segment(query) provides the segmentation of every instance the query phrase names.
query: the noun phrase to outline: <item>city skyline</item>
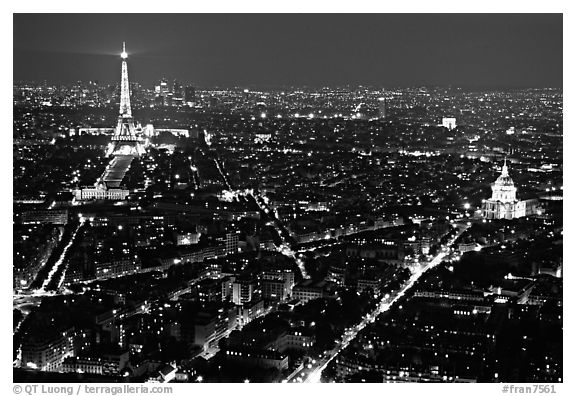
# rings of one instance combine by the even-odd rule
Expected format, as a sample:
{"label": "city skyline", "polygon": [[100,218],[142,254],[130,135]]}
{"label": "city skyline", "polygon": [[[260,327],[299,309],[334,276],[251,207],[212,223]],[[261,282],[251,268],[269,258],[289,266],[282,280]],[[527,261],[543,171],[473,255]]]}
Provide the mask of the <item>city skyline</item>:
{"label": "city skyline", "polygon": [[252,86],[256,87],[369,85],[387,87],[429,85],[468,87],[478,89],[562,87],[562,14],[326,14],[313,15],[293,14],[193,14],[129,14],[120,16],[111,14],[48,15],[14,14],[14,79],[70,83],[79,80],[118,81],[112,72],[117,41],[126,41],[131,49],[132,59],[136,61],[131,80],[150,85],[162,77],[174,78],[203,86]]}
{"label": "city skyline", "polygon": [[[434,87],[387,89],[209,89],[175,81],[160,81],[152,88],[133,82],[143,58],[134,57],[130,43],[118,42],[114,51],[116,82],[112,84],[82,83],[57,86],[13,81],[13,256],[12,267],[13,337],[13,382],[111,382],[164,384],[152,389],[168,391],[171,383],[365,383],[545,383],[541,391],[553,393],[564,380],[563,133],[563,90],[559,88],[500,89],[489,92]],[[177,62],[166,55],[164,71]]]}

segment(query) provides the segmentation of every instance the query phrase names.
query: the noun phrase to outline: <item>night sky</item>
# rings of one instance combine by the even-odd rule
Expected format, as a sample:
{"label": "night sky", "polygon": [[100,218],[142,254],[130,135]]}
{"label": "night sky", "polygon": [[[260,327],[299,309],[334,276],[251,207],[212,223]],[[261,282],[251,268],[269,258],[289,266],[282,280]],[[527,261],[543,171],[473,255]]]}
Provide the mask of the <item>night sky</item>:
{"label": "night sky", "polygon": [[429,85],[448,85],[478,88],[562,87],[562,14],[233,14],[14,14],[14,80],[65,82],[96,80],[111,82],[119,80],[121,43],[126,40],[131,80],[150,85],[164,77],[204,87],[225,86],[277,87],[294,85],[329,86],[362,84],[383,87]]}

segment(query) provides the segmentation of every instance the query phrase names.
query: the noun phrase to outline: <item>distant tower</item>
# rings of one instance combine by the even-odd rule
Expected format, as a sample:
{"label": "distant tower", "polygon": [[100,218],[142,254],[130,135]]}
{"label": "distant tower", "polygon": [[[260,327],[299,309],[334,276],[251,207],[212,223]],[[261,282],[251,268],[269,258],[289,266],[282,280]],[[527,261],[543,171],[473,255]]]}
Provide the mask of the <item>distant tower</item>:
{"label": "distant tower", "polygon": [[122,63],[121,85],[120,106],[120,116],[130,118],[132,117],[130,101],[130,95],[128,73],[127,64],[126,60],[128,56],[125,49],[125,43],[123,43],[123,52],[121,53]]}
{"label": "distant tower", "polygon": [[173,91],[174,96],[178,97],[182,97],[183,95],[183,87],[181,83],[176,80],[174,80],[173,83],[173,88],[172,93]]}
{"label": "distant tower", "polygon": [[378,99],[379,103],[379,118],[381,119],[385,119],[387,115],[387,103],[386,98],[382,97],[381,97]]}
{"label": "distant tower", "polygon": [[195,88],[192,86],[186,86],[185,90],[184,99],[185,103],[191,106],[195,104],[196,100],[195,92]]}
{"label": "distant tower", "polygon": [[126,60],[128,56],[124,42],[121,55],[122,61],[121,87],[120,92],[120,105],[118,123],[106,154],[108,156],[112,154],[117,155],[131,155],[138,156],[145,153],[143,143],[137,135],[136,130],[132,116],[130,101],[130,95],[127,62]]}
{"label": "distant tower", "polygon": [[514,185],[514,183],[508,172],[508,167],[505,159],[501,174],[492,185],[492,198],[483,201],[482,210],[483,217],[490,219],[510,219],[522,217],[526,216],[526,201],[519,201],[516,197],[517,188]]}

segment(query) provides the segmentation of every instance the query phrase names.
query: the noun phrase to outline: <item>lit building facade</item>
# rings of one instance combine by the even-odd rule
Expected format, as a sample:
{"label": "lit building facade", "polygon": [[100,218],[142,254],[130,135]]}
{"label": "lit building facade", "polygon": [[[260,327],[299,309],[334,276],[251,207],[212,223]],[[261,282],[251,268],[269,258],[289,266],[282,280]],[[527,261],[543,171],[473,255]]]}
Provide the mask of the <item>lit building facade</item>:
{"label": "lit building facade", "polygon": [[514,185],[513,181],[508,172],[508,167],[505,160],[502,170],[502,173],[492,185],[492,198],[483,201],[482,208],[482,214],[485,219],[512,219],[526,216],[526,201],[519,201],[516,196],[517,189]]}
{"label": "lit building facade", "polygon": [[238,253],[239,235],[236,233],[227,233],[226,236],[226,254],[231,254]]}
{"label": "lit building facade", "polygon": [[44,335],[36,337],[29,337],[25,339],[22,345],[22,366],[45,371],[57,371],[61,369],[64,359],[70,356],[74,356],[74,330],[71,328],[60,333],[49,335]]}
{"label": "lit building facade", "polygon": [[255,285],[253,281],[248,279],[237,280],[232,283],[232,302],[237,305],[241,305],[248,302],[252,301]]}
{"label": "lit building facade", "polygon": [[448,129],[449,130],[456,128],[456,118],[450,117],[444,117],[442,120],[442,126]]}
{"label": "lit building facade", "polygon": [[88,187],[74,190],[74,197],[76,201],[95,200],[125,200],[129,194],[129,190],[117,188],[108,189],[104,186],[100,184],[94,187]]}

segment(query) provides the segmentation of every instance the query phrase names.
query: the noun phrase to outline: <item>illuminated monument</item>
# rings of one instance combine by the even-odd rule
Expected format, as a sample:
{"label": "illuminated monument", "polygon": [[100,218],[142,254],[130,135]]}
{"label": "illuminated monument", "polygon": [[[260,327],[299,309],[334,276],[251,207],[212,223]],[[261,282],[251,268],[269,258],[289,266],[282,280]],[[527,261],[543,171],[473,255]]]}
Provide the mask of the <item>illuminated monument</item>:
{"label": "illuminated monument", "polygon": [[[534,200],[526,201],[518,200],[516,196],[517,189],[514,185],[514,183],[508,172],[508,167],[505,160],[504,164],[502,168],[501,174],[492,185],[492,198],[483,201],[482,208],[482,214],[485,219],[512,219],[526,216],[532,212],[532,206],[534,206]],[[529,207],[527,209],[527,203]]]}
{"label": "illuminated monument", "polygon": [[132,115],[130,101],[130,94],[128,74],[127,64],[126,60],[128,56],[124,43],[122,54],[121,52],[122,64],[121,84],[120,97],[120,109],[118,121],[112,140],[107,149],[106,156],[115,155],[126,155],[139,156],[145,153],[143,141],[136,129]]}
{"label": "illuminated monument", "polygon": [[129,194],[129,190],[122,187],[122,181],[133,159],[145,153],[144,141],[141,137],[141,128],[137,129],[134,124],[131,110],[129,85],[127,65],[127,55],[124,44],[121,55],[122,61],[122,67],[120,101],[120,108],[118,122],[110,143],[106,151],[106,156],[114,156],[103,173],[96,182],[93,187],[86,187],[74,190],[75,201],[104,200],[125,200]]}

